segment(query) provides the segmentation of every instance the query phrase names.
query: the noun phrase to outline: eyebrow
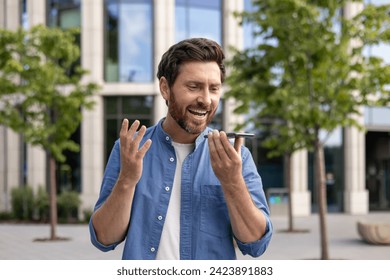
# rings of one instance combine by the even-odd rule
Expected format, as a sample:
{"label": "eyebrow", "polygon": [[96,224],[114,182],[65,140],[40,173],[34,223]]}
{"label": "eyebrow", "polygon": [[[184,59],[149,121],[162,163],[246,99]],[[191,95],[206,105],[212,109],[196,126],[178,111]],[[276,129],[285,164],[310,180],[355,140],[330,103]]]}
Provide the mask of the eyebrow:
{"label": "eyebrow", "polygon": [[[201,81],[195,80],[189,80],[184,83],[186,84],[191,84],[191,83],[199,85],[200,83],[200,85],[204,85],[205,83]],[[217,86],[221,87],[222,85],[222,83],[221,82],[217,82],[215,83],[211,83],[210,86]]]}

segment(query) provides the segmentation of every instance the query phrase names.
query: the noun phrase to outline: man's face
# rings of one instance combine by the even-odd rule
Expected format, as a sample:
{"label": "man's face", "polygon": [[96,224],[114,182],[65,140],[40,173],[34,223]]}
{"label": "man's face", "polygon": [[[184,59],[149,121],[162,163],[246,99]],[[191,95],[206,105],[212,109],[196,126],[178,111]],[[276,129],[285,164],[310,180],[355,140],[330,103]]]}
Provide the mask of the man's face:
{"label": "man's face", "polygon": [[180,66],[179,73],[173,86],[170,88],[168,102],[168,110],[171,117],[175,120],[177,124],[187,132],[193,134],[198,134],[202,132],[211,121],[216,111],[221,95],[222,87],[220,70],[216,62],[188,62]]}

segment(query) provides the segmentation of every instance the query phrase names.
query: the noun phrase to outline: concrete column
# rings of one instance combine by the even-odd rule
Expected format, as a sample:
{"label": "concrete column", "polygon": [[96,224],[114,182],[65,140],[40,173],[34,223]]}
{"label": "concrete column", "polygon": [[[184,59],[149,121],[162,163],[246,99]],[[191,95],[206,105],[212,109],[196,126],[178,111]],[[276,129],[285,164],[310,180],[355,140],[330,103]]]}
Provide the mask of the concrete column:
{"label": "concrete column", "polygon": [[[33,188],[35,192],[37,191],[39,186],[46,187],[46,156],[44,151],[42,148],[29,145],[27,145],[27,184]],[[26,3],[27,7],[28,21],[28,27],[30,28],[33,26],[46,23],[46,0],[27,0]]]}
{"label": "concrete column", "polygon": [[162,56],[168,49],[171,45],[175,43],[175,1],[173,0],[159,1],[161,0],[154,0],[154,48],[154,67],[155,71],[154,75],[155,79],[154,88],[155,95],[154,104],[154,123],[156,123],[162,118],[166,116],[167,111],[167,107],[165,101],[162,97],[160,93],[159,86],[159,82],[156,75],[158,69],[158,65],[160,61]]}
{"label": "concrete column", "polygon": [[[20,136],[7,127],[1,126],[0,129],[0,179],[0,211],[11,211],[11,189],[20,186],[21,171],[20,156],[21,156],[20,149]],[[15,31],[20,26],[21,18],[21,9],[19,1],[0,0],[0,28],[2,28]]]}
{"label": "concrete column", "polygon": [[27,4],[28,22],[29,27],[40,24],[46,24],[46,0],[27,0]]}
{"label": "concrete column", "polygon": [[[358,130],[357,128],[352,127],[350,128],[345,128],[344,133],[344,166],[345,178],[344,201],[344,212],[352,214],[364,214],[368,213],[369,206],[368,208],[369,201],[368,192],[365,188],[365,136],[364,132]],[[349,3],[345,6],[344,15],[347,18],[351,18],[363,9],[363,3]],[[361,115],[356,117],[358,122],[364,126],[363,108],[361,108]],[[362,42],[355,41],[350,44],[359,46]]]}
{"label": "concrete column", "polygon": [[0,211],[10,211],[10,200],[9,187],[8,160],[9,156],[8,147],[8,128],[4,126],[0,126],[0,179],[1,177],[0,184]]}
{"label": "concrete column", "polygon": [[[99,192],[104,170],[104,153],[103,104],[101,96],[98,94],[93,97],[95,104],[93,110],[84,110],[81,125],[81,166],[82,180],[81,191],[82,206],[80,210],[91,210],[96,202]],[[85,77],[85,82],[94,82],[99,84],[103,84],[103,48],[104,44],[103,39],[103,11],[104,5],[103,0],[85,0],[81,2],[81,16],[82,22],[81,41],[82,49],[81,58],[82,67],[90,71],[89,75]]]}
{"label": "concrete column", "polygon": [[364,7],[364,3],[357,3],[351,1],[347,3],[346,3],[345,7],[343,11],[343,13],[344,17],[348,19],[352,18],[360,12]]}
{"label": "concrete column", "polygon": [[20,26],[21,18],[21,7],[19,1],[4,0],[0,0],[0,26],[1,28],[5,28],[11,30],[15,30]]}
{"label": "concrete column", "polygon": [[6,26],[7,17],[6,10],[6,5],[7,1],[5,0],[0,0],[0,28],[5,28]]}
{"label": "concrete column", "polygon": [[292,192],[291,196],[292,206],[292,215],[297,217],[300,216],[309,216],[311,213],[311,193],[308,189],[308,156],[306,150],[302,150],[294,153],[291,159],[291,188]]}
{"label": "concrete column", "polygon": [[365,136],[364,132],[360,131],[356,128],[352,127],[353,128],[345,128],[344,135],[344,164],[345,178],[344,201],[344,212],[352,214],[367,214],[369,209],[368,205],[369,199],[368,192],[365,187]]}
{"label": "concrete column", "polygon": [[1,161],[0,166],[0,211],[11,211],[11,192],[13,188],[20,187],[22,183],[20,174],[22,173],[20,161],[20,135],[5,127],[1,125],[0,138],[0,150],[1,152],[0,157]]}
{"label": "concrete column", "polygon": [[39,187],[43,187],[43,188],[47,187],[46,184],[46,157],[45,152],[42,148],[29,145],[27,147],[27,185],[31,186],[36,193]]}
{"label": "concrete column", "polygon": [[[224,1],[223,4],[222,20],[223,22],[222,29],[223,27],[223,36],[222,40],[226,58],[227,60],[231,58],[232,54],[229,50],[230,47],[233,46],[238,49],[243,49],[243,32],[242,28],[239,24],[237,19],[233,16],[233,12],[238,12],[243,11],[244,7],[244,0],[233,0],[231,1]],[[230,99],[224,101],[223,116],[223,122],[222,126],[224,130],[229,131],[233,131],[237,123],[241,123],[245,120],[243,116],[234,114],[233,112],[237,105],[235,100]],[[229,72],[229,69],[227,69],[227,76]]]}

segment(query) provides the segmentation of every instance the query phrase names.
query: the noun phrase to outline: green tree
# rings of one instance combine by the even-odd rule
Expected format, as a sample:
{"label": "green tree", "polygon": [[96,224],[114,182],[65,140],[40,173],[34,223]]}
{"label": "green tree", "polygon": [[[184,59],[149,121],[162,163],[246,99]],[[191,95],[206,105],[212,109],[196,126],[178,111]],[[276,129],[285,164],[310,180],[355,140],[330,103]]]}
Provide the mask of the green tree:
{"label": "green tree", "polygon": [[269,135],[263,144],[272,150],[272,155],[289,155],[298,150],[304,148],[314,152],[315,184],[319,213],[321,241],[321,259],[329,259],[328,240],[326,226],[326,215],[327,211],[324,150],[324,138],[320,138],[320,132],[331,133],[337,128],[348,126],[362,128],[355,118],[360,115],[360,106],[382,105],[387,103],[389,97],[390,67],[379,57],[365,55],[368,46],[390,41],[390,5],[375,6],[366,4],[359,14],[349,18],[343,17],[343,8],[352,2],[361,3],[362,1],[324,0],[259,0],[253,2],[254,10],[235,13],[240,23],[251,23],[255,30],[253,34],[258,43],[251,48],[240,50],[234,49],[232,58],[229,62],[230,71],[227,80],[229,88],[225,96],[234,98],[239,102],[235,112],[248,114],[248,121],[261,131],[265,131]]}
{"label": "green tree", "polygon": [[89,98],[99,88],[93,83],[83,83],[82,78],[87,72],[76,64],[81,54],[79,48],[75,41],[75,37],[79,31],[75,29],[65,31],[57,28],[49,28],[42,25],[37,25],[28,30],[19,29],[15,31],[5,30],[0,30],[0,124],[4,125],[21,134],[25,142],[42,147],[46,154],[49,165],[50,179],[50,220],[51,228],[50,239],[57,239],[56,233],[57,217],[56,194],[57,190],[55,177],[56,161],[61,162],[65,161],[64,150],[79,151],[79,145],[70,139],[71,134],[76,130],[81,121],[83,109],[91,109],[93,105]]}

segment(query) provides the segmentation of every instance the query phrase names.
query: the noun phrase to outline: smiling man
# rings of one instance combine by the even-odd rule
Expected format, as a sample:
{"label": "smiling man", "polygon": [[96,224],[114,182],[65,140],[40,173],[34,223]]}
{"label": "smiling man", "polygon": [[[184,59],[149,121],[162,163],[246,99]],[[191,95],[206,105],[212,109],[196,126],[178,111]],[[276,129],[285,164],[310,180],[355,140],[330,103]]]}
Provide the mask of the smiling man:
{"label": "smiling man", "polygon": [[125,241],[123,259],[236,259],[234,240],[242,253],[256,257],[264,254],[272,235],[272,227],[269,216],[269,210],[264,193],[261,179],[249,150],[243,145],[243,138],[236,138],[232,144],[224,131],[213,130],[208,126],[216,112],[222,91],[222,84],[225,78],[224,55],[222,48],[214,41],[203,38],[193,38],[176,43],[162,56],[157,75],[159,82],[161,95],[166,101],[168,108],[167,116],[154,126],[147,128],[136,121],[129,127],[128,119],[123,121],[119,139],[115,143],[106,167],[99,197],[89,224],[92,243],[102,251],[113,250],[120,243]]}

